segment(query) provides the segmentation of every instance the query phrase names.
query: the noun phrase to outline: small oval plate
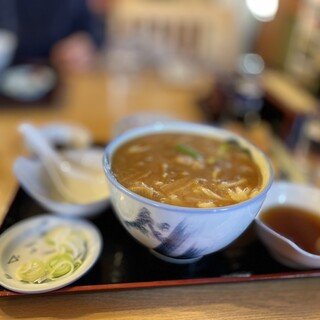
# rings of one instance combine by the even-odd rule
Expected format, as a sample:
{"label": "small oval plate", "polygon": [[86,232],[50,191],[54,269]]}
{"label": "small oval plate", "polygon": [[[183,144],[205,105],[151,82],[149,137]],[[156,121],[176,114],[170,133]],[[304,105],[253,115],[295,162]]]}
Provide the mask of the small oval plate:
{"label": "small oval plate", "polygon": [[[1,259],[0,266],[0,283],[4,288],[21,293],[41,293],[55,290],[64,287],[78,279],[86,273],[94,264],[100,255],[102,247],[102,237],[98,229],[91,223],[83,219],[75,219],[44,214],[22,220],[3,232],[0,236],[0,255]],[[57,248],[48,242],[46,237],[50,231],[57,230],[58,227],[80,234],[85,248],[85,254],[80,265],[70,274],[53,280],[48,279],[41,283],[34,283],[21,280],[17,273],[18,268],[34,259],[46,263],[50,257],[57,253]],[[55,232],[54,239],[60,238],[59,232]]]}

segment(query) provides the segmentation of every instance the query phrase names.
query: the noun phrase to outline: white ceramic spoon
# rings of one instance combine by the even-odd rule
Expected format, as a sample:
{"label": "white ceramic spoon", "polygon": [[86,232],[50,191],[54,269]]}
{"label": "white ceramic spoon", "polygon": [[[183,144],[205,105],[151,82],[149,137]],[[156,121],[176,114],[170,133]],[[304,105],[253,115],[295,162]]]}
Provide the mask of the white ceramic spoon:
{"label": "white ceramic spoon", "polygon": [[[13,171],[22,188],[32,198],[38,202],[46,209],[55,214],[73,217],[91,217],[104,211],[110,202],[109,196],[99,201],[84,204],[75,203],[71,203],[62,195],[58,193],[43,165],[38,158],[17,157],[13,166]],[[88,150],[80,149],[64,150],[62,156],[67,159],[72,158],[82,159],[83,157],[93,165],[97,162],[97,158],[101,159],[102,150],[89,148]],[[85,151],[85,156],[82,155]]]}
{"label": "white ceramic spoon", "polygon": [[53,145],[56,144],[64,146],[68,146],[76,148],[88,148],[92,143],[93,139],[90,132],[86,128],[81,126],[77,124],[62,122],[51,122],[40,128],[41,133],[45,136],[48,141],[52,142]]}
{"label": "white ceramic spoon", "polygon": [[30,124],[26,123],[20,125],[19,130],[24,136],[28,145],[31,145],[33,150],[39,158],[51,179],[58,192],[68,201],[72,203],[84,203],[82,204],[98,201],[108,196],[108,190],[104,179],[96,173],[94,173],[90,170],[86,170],[84,166],[76,166],[67,161],[58,154],[43,136],[39,130]]}

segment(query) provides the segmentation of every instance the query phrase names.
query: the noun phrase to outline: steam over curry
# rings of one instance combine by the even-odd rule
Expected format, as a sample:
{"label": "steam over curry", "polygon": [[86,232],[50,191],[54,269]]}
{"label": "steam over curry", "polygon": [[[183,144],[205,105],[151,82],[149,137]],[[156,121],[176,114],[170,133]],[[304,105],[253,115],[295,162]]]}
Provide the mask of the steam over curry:
{"label": "steam over curry", "polygon": [[262,177],[259,168],[252,158],[250,152],[242,147],[235,141],[222,141],[197,135],[174,133],[160,133],[134,139],[121,146],[115,153],[112,160],[112,169],[116,178],[123,186],[144,197],[160,202],[178,206],[208,208],[218,207],[235,204],[251,198],[259,192],[262,182]]}

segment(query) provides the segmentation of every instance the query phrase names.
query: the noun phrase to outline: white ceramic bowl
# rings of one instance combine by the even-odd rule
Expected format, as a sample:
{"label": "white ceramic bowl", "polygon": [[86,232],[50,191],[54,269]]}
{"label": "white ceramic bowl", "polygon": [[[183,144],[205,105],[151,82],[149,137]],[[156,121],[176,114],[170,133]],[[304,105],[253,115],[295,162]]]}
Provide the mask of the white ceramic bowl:
{"label": "white ceramic bowl", "polygon": [[[28,194],[46,209],[53,213],[71,217],[90,217],[102,212],[109,204],[109,191],[106,190],[106,197],[98,201],[96,201],[84,204],[73,203],[67,202],[55,188],[49,178],[47,173],[42,164],[38,159],[34,158],[19,157],[16,160],[13,167],[13,171],[21,186]],[[67,160],[82,159],[82,164],[87,164],[88,166],[95,165],[98,169],[98,165],[102,165],[102,161],[103,149],[99,148],[93,148],[89,149],[82,149],[64,150],[63,155]],[[101,167],[102,179],[103,177],[103,172]],[[105,184],[106,189],[107,189],[107,184]]]}
{"label": "white ceramic bowl", "polygon": [[260,212],[255,219],[257,234],[275,260],[291,268],[299,269],[320,268],[320,255],[314,255],[303,250],[294,243],[278,233],[274,231],[263,223],[260,218],[264,211],[272,207],[279,206],[287,206],[301,208],[312,212],[320,216],[320,189],[309,185],[300,184],[284,181],[278,181],[273,184],[268,194]]}
{"label": "white ceramic bowl", "polygon": [[125,132],[126,131],[134,128],[139,127],[150,125],[156,125],[163,122],[175,121],[177,121],[165,114],[159,113],[154,113],[143,112],[139,113],[135,113],[119,120],[114,126],[112,132],[113,130],[113,137],[115,137]]}
{"label": "white ceramic bowl", "polygon": [[[264,200],[273,180],[273,172],[268,160],[263,153],[250,143],[230,132],[210,126],[191,123],[177,122],[168,122],[132,129],[115,138],[106,148],[104,156],[104,168],[109,184],[111,201],[117,215],[122,224],[133,237],[157,255],[169,261],[180,263],[190,262],[200,258],[205,255],[218,251],[228,245],[246,230],[257,214]],[[194,134],[227,139],[236,139],[244,147],[249,149],[261,169],[263,177],[263,184],[261,192],[250,200],[231,206],[207,209],[201,208],[187,208],[164,204],[147,199],[128,190],[117,181],[112,173],[111,167],[113,154],[122,144],[134,138],[158,132],[173,132],[188,133],[193,132]]]}

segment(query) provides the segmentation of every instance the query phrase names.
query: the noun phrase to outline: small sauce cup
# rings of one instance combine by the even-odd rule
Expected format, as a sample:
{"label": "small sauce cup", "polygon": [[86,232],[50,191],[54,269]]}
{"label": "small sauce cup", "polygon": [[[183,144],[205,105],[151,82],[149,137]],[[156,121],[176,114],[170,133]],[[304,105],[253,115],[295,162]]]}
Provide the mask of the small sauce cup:
{"label": "small sauce cup", "polygon": [[[320,254],[315,254],[307,251],[297,244],[297,238],[290,236],[290,238],[281,233],[269,224],[265,222],[264,216],[272,208],[278,207],[289,208],[297,208],[302,216],[298,219],[303,219],[303,214],[306,216],[312,213],[314,219],[320,219],[320,189],[310,185],[299,184],[283,181],[274,182],[259,213],[255,219],[256,230],[258,236],[275,260],[288,267],[296,269],[309,269],[320,268]],[[292,217],[287,217],[287,225],[293,224],[295,217],[294,212],[292,212]],[[299,221],[298,225],[302,230],[304,224]],[[304,230],[306,238],[309,230]],[[279,217],[282,211],[278,211]],[[320,242],[320,233],[318,238]]]}

